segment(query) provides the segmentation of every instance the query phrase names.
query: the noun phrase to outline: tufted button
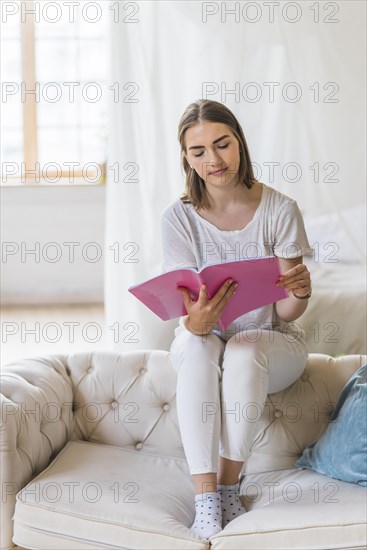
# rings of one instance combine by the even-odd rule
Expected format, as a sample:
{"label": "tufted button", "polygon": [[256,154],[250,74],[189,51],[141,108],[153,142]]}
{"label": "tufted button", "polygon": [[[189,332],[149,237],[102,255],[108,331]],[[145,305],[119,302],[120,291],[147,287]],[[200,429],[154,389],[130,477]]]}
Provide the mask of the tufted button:
{"label": "tufted button", "polygon": [[309,379],[309,375],[307,373],[303,373],[301,377],[301,380],[305,381]]}
{"label": "tufted button", "polygon": [[136,447],[137,450],[141,450],[143,446],[143,443],[142,442],[138,442],[135,447]]}
{"label": "tufted button", "polygon": [[275,410],[274,414],[276,418],[278,418],[282,416],[282,414],[281,410],[277,409],[279,410]]}
{"label": "tufted button", "polygon": [[118,407],[118,402],[115,400],[113,400],[110,404],[110,408],[114,409]]}
{"label": "tufted button", "polygon": [[140,374],[144,374],[148,371],[147,370],[146,368],[142,368],[140,371]]}
{"label": "tufted button", "polygon": [[166,402],[163,406],[163,410],[166,411],[168,411],[170,409],[170,405],[167,403]]}
{"label": "tufted button", "polygon": [[87,370],[88,373],[91,373],[94,369],[91,365]]}

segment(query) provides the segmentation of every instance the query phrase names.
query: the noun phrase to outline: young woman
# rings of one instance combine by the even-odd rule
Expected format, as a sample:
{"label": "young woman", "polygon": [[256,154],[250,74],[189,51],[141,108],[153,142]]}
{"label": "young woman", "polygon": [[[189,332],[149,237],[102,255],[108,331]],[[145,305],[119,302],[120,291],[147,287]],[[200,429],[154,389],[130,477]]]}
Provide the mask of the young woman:
{"label": "young woman", "polygon": [[288,297],[273,304],[259,308],[236,319],[222,332],[216,322],[229,300],[235,299],[236,283],[228,279],[212,298],[208,299],[204,284],[195,302],[186,288],[180,288],[188,315],[180,319],[170,351],[172,364],[177,372],[177,406],[179,425],[186,457],[196,490],[195,504],[196,515],[192,530],[203,538],[208,538],[221,530],[230,521],[246,511],[239,498],[239,476],[252,446],[257,422],[261,416],[267,395],[288,387],[303,373],[307,358],[304,332],[293,322],[305,312],[311,292],[310,272],[302,262],[303,253],[311,252],[300,211],[296,201],[255,179],[245,138],[241,126],[231,111],[221,103],[209,100],[200,100],[189,105],[180,119],[178,135],[182,154],[182,166],[186,176],[186,193],[166,207],[160,216],[164,271],[185,267],[200,269],[205,265],[257,256],[276,256],[281,274],[278,283],[290,292]]}

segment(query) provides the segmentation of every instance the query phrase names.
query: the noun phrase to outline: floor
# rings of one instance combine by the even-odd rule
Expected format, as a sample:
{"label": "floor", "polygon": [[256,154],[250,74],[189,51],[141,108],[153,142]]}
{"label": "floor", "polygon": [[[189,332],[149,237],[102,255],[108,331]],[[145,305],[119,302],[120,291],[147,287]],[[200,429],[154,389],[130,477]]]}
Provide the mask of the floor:
{"label": "floor", "polygon": [[1,332],[1,364],[5,364],[21,358],[58,353],[72,353],[77,351],[108,350],[103,304],[74,305],[35,306],[18,306],[4,307],[0,308]]}

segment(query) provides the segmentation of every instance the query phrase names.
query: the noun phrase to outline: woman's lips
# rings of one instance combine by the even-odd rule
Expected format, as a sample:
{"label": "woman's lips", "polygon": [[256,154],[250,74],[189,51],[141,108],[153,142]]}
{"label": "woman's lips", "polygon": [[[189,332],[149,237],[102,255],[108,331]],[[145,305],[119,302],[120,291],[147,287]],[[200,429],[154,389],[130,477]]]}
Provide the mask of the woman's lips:
{"label": "woman's lips", "polygon": [[211,172],[210,175],[212,175],[219,176],[223,174],[227,169],[226,167],[225,169],[219,170],[221,171]]}

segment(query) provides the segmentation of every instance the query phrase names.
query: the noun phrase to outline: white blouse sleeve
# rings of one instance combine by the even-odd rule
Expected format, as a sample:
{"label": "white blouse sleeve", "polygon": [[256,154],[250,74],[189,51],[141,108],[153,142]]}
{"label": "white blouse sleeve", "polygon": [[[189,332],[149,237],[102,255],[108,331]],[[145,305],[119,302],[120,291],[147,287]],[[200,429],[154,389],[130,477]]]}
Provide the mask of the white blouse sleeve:
{"label": "white blouse sleeve", "polygon": [[274,243],[273,250],[276,256],[287,259],[291,259],[308,254],[312,254],[313,250],[310,246],[306,232],[302,215],[295,200],[291,200],[284,206],[277,217]]}
{"label": "white blouse sleeve", "polygon": [[195,256],[192,249],[190,237],[178,217],[176,218],[173,211],[164,211],[161,215],[160,219],[161,241],[163,256],[163,262],[161,268],[163,272],[169,271],[180,268],[193,268],[197,269],[197,264]]}

